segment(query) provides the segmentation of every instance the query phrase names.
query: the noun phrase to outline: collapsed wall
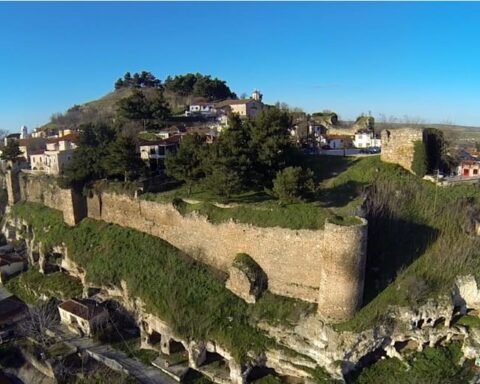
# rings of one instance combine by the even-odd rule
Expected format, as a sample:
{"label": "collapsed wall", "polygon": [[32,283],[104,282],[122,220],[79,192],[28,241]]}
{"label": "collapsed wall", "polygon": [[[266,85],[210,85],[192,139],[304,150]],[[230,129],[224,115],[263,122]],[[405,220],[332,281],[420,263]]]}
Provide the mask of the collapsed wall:
{"label": "collapsed wall", "polygon": [[360,225],[350,226],[340,226],[327,223],[324,230],[295,230],[277,227],[263,228],[231,221],[213,225],[206,217],[193,214],[182,216],[172,204],[154,202],[112,193],[95,194],[85,199],[72,191],[60,188],[50,179],[23,173],[20,182],[21,200],[42,203],[49,207],[63,211],[65,221],[71,225],[78,223],[85,216],[141,231],[162,238],[192,257],[227,273],[237,253],[247,253],[267,275],[269,292],[312,302],[319,303],[319,313],[327,318],[342,319],[354,314],[362,301],[366,252],[367,224],[364,219]]}
{"label": "collapsed wall", "polygon": [[383,130],[381,134],[382,149],[381,152],[381,160],[385,162],[398,164],[412,173],[412,164],[414,156],[414,146],[416,141],[423,141],[423,130],[418,128],[411,128],[407,127],[405,128],[400,128],[392,130]]}

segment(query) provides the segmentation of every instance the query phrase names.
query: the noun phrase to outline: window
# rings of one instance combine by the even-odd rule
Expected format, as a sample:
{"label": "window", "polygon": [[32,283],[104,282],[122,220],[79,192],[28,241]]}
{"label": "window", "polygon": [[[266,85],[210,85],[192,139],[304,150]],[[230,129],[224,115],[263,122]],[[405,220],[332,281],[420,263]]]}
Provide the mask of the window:
{"label": "window", "polygon": [[478,175],[478,169],[474,169],[473,172],[474,175]]}

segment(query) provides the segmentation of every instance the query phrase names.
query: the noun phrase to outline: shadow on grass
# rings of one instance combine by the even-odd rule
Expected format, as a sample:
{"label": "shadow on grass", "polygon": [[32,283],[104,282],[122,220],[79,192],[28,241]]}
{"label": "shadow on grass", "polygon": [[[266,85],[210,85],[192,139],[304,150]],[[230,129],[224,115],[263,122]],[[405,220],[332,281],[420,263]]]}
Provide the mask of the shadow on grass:
{"label": "shadow on grass", "polygon": [[321,202],[323,207],[329,208],[332,207],[342,207],[346,205],[359,197],[362,193],[366,183],[361,183],[353,181],[349,181],[346,183],[332,188],[324,189],[320,190],[317,194],[317,200]]}
{"label": "shadow on grass", "polygon": [[407,267],[423,254],[432,243],[435,242],[439,235],[439,231],[426,225],[416,223],[381,215],[377,216],[367,215],[368,224],[367,261],[365,275],[364,299],[363,301],[365,306],[393,281],[401,270]]}
{"label": "shadow on grass", "polygon": [[315,155],[311,156],[308,156],[304,158],[303,166],[312,170],[314,174],[315,181],[320,182],[333,177],[347,170],[356,160],[350,157],[335,156],[321,155]]}

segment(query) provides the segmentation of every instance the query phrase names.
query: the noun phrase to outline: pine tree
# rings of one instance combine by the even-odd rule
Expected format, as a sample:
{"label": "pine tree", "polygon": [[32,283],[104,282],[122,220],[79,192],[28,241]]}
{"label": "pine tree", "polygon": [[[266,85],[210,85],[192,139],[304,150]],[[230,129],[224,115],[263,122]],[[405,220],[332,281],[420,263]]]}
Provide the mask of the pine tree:
{"label": "pine tree", "polygon": [[153,117],[150,104],[145,96],[141,90],[135,89],[131,96],[120,100],[117,104],[120,116],[133,121],[141,121],[144,129],[146,128],[147,124]]}
{"label": "pine tree", "polygon": [[204,139],[197,134],[185,136],[181,143],[180,147],[176,154],[169,154],[165,160],[166,174],[178,180],[185,182],[188,188],[188,193],[191,194],[191,189],[194,183],[202,179],[205,175],[203,164],[207,151],[206,145]]}
{"label": "pine tree", "polygon": [[17,141],[15,140],[9,140],[7,144],[3,149],[2,151],[1,158],[2,160],[11,161],[15,161],[22,153],[20,149],[19,150],[19,145]]}
{"label": "pine tree", "polygon": [[110,127],[102,124],[98,125],[88,124],[80,127],[81,132],[78,144],[78,148],[74,151],[71,162],[66,167],[64,173],[66,185],[79,189],[83,189],[83,186],[94,180],[106,177],[106,171],[104,167],[103,161],[108,152],[108,147],[115,138],[117,133]]}
{"label": "pine tree", "polygon": [[288,113],[277,108],[271,108],[259,114],[255,120],[252,129],[252,144],[256,161],[256,170],[260,177],[259,181],[261,185],[270,186],[275,175],[280,170],[296,163],[298,154],[293,144],[289,130],[291,126],[291,119]]}
{"label": "pine tree", "polygon": [[207,185],[210,190],[219,195],[229,197],[234,193],[245,190],[250,186],[252,178],[252,153],[250,139],[250,128],[248,124],[241,121],[238,115],[232,115],[227,129],[223,131],[218,141],[212,145],[211,152],[206,164],[207,176]]}
{"label": "pine tree", "polygon": [[125,182],[130,181],[139,176],[145,173],[145,165],[136,150],[136,144],[133,138],[129,136],[120,136],[113,142],[111,144],[108,149],[108,153],[104,160],[104,166],[108,175],[114,177],[122,176]]}

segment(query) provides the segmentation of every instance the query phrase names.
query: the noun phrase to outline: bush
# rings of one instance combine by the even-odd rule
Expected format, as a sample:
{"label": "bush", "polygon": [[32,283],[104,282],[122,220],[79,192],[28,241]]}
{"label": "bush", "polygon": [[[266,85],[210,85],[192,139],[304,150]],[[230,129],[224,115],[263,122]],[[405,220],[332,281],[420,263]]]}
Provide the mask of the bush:
{"label": "bush", "polygon": [[412,163],[412,170],[417,176],[422,177],[426,175],[428,162],[427,161],[427,155],[424,143],[421,141],[416,141],[414,144],[414,155]]}
{"label": "bush", "polygon": [[313,193],[315,189],[313,181],[313,174],[310,169],[304,170],[300,167],[287,167],[277,173],[276,177],[273,182],[273,193],[282,203],[292,203],[301,201],[311,193]]}

